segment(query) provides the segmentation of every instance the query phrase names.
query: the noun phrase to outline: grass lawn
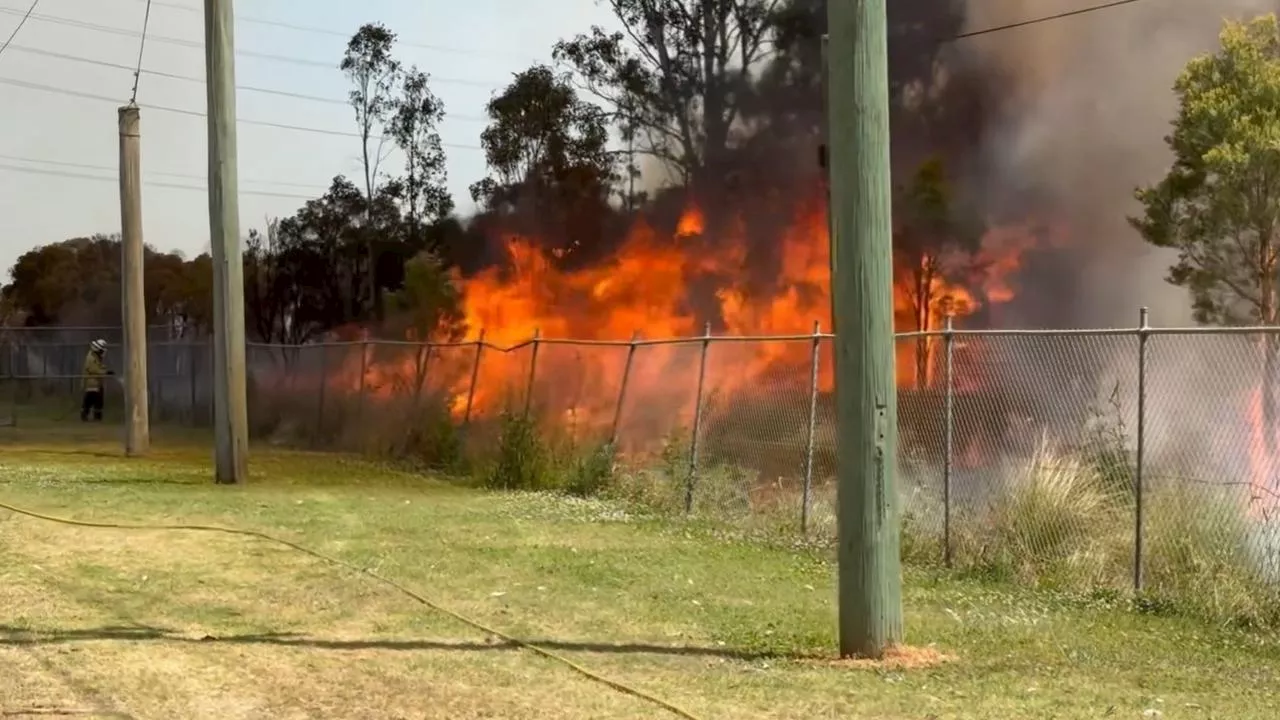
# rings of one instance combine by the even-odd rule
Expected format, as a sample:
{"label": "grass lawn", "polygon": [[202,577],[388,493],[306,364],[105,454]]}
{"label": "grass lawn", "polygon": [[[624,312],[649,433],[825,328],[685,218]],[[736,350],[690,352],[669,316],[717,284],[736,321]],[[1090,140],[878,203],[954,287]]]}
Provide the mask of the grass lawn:
{"label": "grass lawn", "polygon": [[[253,455],[254,481],[243,489],[212,486],[208,448],[175,439],[144,461],[119,458],[118,443],[76,423],[58,433],[9,428],[0,435],[0,502],[79,519],[144,523],[196,522],[262,530],[378,571],[463,614],[554,650],[593,670],[664,698],[703,718],[985,719],[1141,717],[1249,719],[1280,718],[1280,641],[1182,619],[1136,615],[1117,603],[1083,601],[910,573],[905,588],[909,643],[933,646],[955,659],[927,669],[849,667],[829,661],[834,625],[833,568],[821,558],[739,542],[700,524],[650,519],[605,502],[476,493],[347,458],[263,449]],[[82,712],[81,717],[188,718],[659,718],[675,716],[431,611],[368,578],[278,546],[235,536],[67,527],[0,512],[0,717],[29,710]]]}

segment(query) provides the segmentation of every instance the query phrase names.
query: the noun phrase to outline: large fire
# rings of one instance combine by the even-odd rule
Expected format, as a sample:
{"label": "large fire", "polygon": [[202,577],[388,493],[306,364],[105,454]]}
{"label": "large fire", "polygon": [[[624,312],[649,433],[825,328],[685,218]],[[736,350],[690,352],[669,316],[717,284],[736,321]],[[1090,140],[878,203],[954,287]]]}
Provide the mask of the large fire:
{"label": "large fire", "polygon": [[[406,347],[391,359],[367,346],[364,356],[349,360],[330,380],[342,389],[384,399],[428,392],[441,396],[458,421],[483,416],[531,397],[540,413],[567,426],[606,434],[618,429],[623,447],[645,444],[676,428],[690,427],[702,374],[704,404],[716,398],[769,395],[771,405],[785,393],[808,398],[815,350],[814,327],[830,332],[829,239],[825,202],[799,204],[778,239],[776,279],[767,290],[751,283],[744,269],[749,247],[740,222],[723,237],[707,238],[704,214],[692,205],[666,233],[640,218],[608,261],[567,272],[531,238],[507,236],[508,263],[466,278],[454,277],[462,293],[465,334],[458,342]],[[976,253],[964,258],[896,257],[893,296],[896,331],[939,330],[948,313],[961,320],[982,308],[1014,300],[1014,279],[1027,253],[1037,246],[1059,246],[1066,240],[1059,231],[1007,225],[987,231]],[[1249,407],[1249,481],[1256,493],[1249,514],[1274,512],[1280,463],[1263,428],[1260,391],[1255,389]],[[898,385],[910,389],[933,389],[939,381],[938,338],[898,340],[895,352]],[[829,393],[834,381],[830,343],[819,343],[817,389]],[[975,390],[983,359],[970,356],[954,379],[957,391]],[[961,451],[961,465],[979,465],[979,443],[971,440]],[[703,341],[708,328],[718,337],[784,336],[789,339]],[[694,290],[710,287],[712,300],[698,308]]]}
{"label": "large fire", "polygon": [[[615,253],[599,265],[566,271],[531,238],[507,237],[508,264],[457,280],[463,295],[467,348],[442,348],[392,366],[365,358],[343,375],[345,384],[357,383],[368,393],[388,396],[424,382],[443,391],[455,417],[474,417],[533,388],[539,408],[600,429],[616,423],[687,424],[692,413],[706,327],[718,336],[811,335],[816,325],[830,332],[829,239],[825,201],[799,203],[778,240],[776,279],[766,291],[750,283],[744,270],[749,247],[740,219],[719,237],[705,237],[706,221],[699,207],[690,205],[673,228],[664,233],[643,219],[636,221]],[[964,318],[986,303],[1002,303],[1014,297],[1007,275],[1017,270],[1030,235],[1005,229],[984,242],[978,271],[949,268],[951,258],[921,257],[897,260],[893,298],[897,331],[940,329],[947,313]],[[809,384],[815,342],[807,337],[787,341],[711,342],[706,349],[703,398]],[[937,382],[932,341],[898,341],[895,364],[899,385],[924,388]],[[825,349],[818,370],[818,385],[825,392],[833,386],[830,348]],[[642,344],[629,365],[627,342],[635,337],[647,341],[684,338],[685,344]],[[554,340],[616,341],[612,347],[569,346]],[[695,287],[714,289],[700,308],[693,295]],[[628,364],[624,419],[616,413]],[[474,342],[486,343],[476,370]],[[950,283],[946,278],[964,277],[964,285]],[[540,337],[536,353],[528,341]],[[520,347],[507,354],[498,349]]]}

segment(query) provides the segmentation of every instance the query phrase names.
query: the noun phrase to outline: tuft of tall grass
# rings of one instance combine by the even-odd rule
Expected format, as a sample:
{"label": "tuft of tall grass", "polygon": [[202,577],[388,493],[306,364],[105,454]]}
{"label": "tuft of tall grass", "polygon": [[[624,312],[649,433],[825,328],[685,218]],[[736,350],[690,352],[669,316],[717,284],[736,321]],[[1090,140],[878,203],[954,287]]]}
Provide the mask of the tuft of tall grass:
{"label": "tuft of tall grass", "polygon": [[677,429],[667,434],[656,457],[642,458],[639,464],[634,458],[618,471],[612,492],[618,498],[662,512],[682,515],[691,499],[691,514],[716,519],[741,519],[750,515],[752,504],[749,490],[756,484],[757,473],[738,466],[707,462],[694,469],[691,462],[691,436],[687,430]]}
{"label": "tuft of tall grass", "polygon": [[1094,465],[1074,456],[1056,453],[1043,438],[1023,470],[1007,479],[993,503],[986,524],[986,562],[988,570],[1029,583],[1060,587],[1087,585],[1103,582],[1113,559],[1108,551],[1113,531],[1121,526],[1123,514]]}

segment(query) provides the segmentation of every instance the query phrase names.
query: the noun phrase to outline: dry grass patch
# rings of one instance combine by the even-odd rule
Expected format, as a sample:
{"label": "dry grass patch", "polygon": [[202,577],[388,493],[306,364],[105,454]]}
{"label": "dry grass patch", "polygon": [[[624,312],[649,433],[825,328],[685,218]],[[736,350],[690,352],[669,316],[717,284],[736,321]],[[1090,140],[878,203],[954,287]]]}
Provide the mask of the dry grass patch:
{"label": "dry grass patch", "polygon": [[882,671],[915,671],[935,668],[945,663],[956,660],[955,656],[941,651],[935,647],[896,646],[888,650],[883,657],[875,659],[863,658],[829,658],[819,661],[820,664],[848,669]]}

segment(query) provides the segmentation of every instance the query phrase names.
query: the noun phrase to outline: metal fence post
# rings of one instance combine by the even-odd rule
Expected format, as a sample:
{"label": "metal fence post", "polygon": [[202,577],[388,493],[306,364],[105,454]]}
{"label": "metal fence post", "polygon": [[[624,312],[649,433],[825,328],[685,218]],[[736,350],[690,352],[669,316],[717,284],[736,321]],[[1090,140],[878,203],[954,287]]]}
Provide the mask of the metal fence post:
{"label": "metal fence post", "polygon": [[954,443],[954,317],[949,313],[945,316],[944,333],[944,446],[943,469],[943,552],[944,566],[950,569],[953,565],[953,546],[951,534]]}
{"label": "metal fence post", "polygon": [[421,406],[421,396],[423,387],[425,383],[429,366],[432,356],[434,345],[430,342],[424,342],[419,348],[418,352],[417,375],[415,379],[414,397],[413,406],[415,410]]}
{"label": "metal fence post", "polygon": [[469,425],[471,418],[480,365],[485,342],[485,329],[481,327],[476,343],[476,351],[468,392],[463,422],[464,427]]}
{"label": "metal fence post", "polygon": [[[10,341],[5,342],[8,358],[7,364],[8,366],[8,376],[13,379],[19,375],[18,368],[19,347],[17,343]],[[13,395],[15,404],[19,395],[18,390],[20,383],[15,382]],[[28,346],[24,345],[24,349]]]}
{"label": "metal fence post", "polygon": [[540,329],[535,328],[532,340],[532,346],[530,366],[527,382],[526,393],[523,413],[525,418],[529,416],[532,406],[537,364],[538,354],[540,342]]}
{"label": "metal fence post", "polygon": [[370,343],[368,340],[364,340],[359,347],[361,353],[359,386],[357,402],[357,415],[362,421],[365,415],[365,411],[366,379],[368,367],[368,358]]}
{"label": "metal fence post", "polygon": [[320,370],[318,374],[318,400],[316,424],[316,434],[314,441],[318,442],[323,434],[326,399],[327,374],[328,366],[328,346],[324,344],[318,345],[321,356],[320,359]]}
{"label": "metal fence post", "polygon": [[213,368],[215,363],[215,345],[211,335],[207,343],[207,351],[206,355],[209,372],[206,383],[207,392],[206,396],[207,400],[207,407],[208,411],[206,416],[209,428],[213,428],[215,424],[215,409]]}
{"label": "metal fence post", "polygon": [[1147,347],[1149,335],[1149,309],[1143,306],[1140,310],[1138,334],[1138,386],[1136,443],[1134,477],[1135,511],[1133,580],[1135,592],[1141,592],[1143,584],[1144,528],[1145,515],[1144,498],[1145,432]]}
{"label": "metal fence post", "polygon": [[197,426],[197,398],[198,384],[197,375],[198,353],[198,344],[189,341],[188,350],[188,360],[190,367],[188,368],[189,386],[189,400],[190,416],[192,427]]}
{"label": "metal fence post", "polygon": [[609,443],[610,448],[616,448],[624,404],[626,399],[630,374],[640,334],[638,330],[633,333],[628,349],[628,352],[624,366],[624,372],[621,379],[619,393],[615,409],[615,414],[612,425]]}
{"label": "metal fence post", "polygon": [[686,485],[685,509],[686,513],[692,513],[695,481],[697,470],[699,443],[702,420],[702,400],[704,388],[706,365],[708,351],[711,340],[711,323],[706,323],[701,344],[701,353],[696,388],[695,407],[689,461],[689,470]]}
{"label": "metal fence post", "polygon": [[801,525],[802,535],[807,536],[810,518],[812,495],[812,484],[814,460],[818,397],[819,393],[819,373],[821,333],[820,322],[815,321],[813,332],[810,381],[810,397],[806,436],[807,440],[802,492]]}

